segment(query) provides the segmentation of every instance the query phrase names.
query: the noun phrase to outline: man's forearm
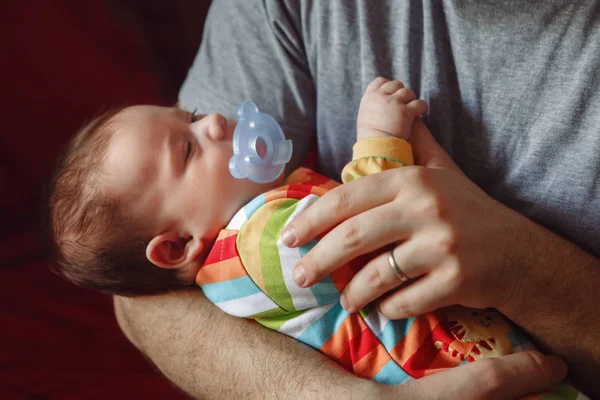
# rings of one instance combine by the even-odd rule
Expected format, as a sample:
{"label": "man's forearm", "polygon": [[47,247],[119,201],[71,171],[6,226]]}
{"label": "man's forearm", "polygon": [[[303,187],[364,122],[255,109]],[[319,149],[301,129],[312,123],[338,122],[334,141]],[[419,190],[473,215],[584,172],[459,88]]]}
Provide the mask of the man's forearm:
{"label": "man's forearm", "polygon": [[600,324],[600,260],[573,244],[531,221],[526,231],[526,245],[522,256],[525,261],[519,289],[500,311],[506,315],[531,334],[538,343],[548,350],[565,358],[569,366],[570,377],[575,384],[594,398],[600,398],[600,382],[597,378],[600,374],[600,344],[599,340]]}
{"label": "man's forearm", "polygon": [[198,290],[160,296],[130,299],[115,297],[115,309],[119,323],[130,340],[149,357],[168,378],[194,397],[206,399],[219,398],[324,398],[367,398],[392,393],[392,388],[354,377],[319,353],[288,337],[266,329],[253,322],[229,316],[208,302]]}

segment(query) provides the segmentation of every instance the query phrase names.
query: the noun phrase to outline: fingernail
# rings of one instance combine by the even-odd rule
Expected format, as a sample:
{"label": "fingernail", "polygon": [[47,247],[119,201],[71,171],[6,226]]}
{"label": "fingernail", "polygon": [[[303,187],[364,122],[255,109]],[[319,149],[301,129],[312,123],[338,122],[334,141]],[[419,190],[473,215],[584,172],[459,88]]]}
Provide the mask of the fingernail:
{"label": "fingernail", "polygon": [[401,313],[393,314],[393,316],[392,316],[386,311],[390,311],[388,310],[384,310],[384,308],[382,306],[382,302],[377,302],[377,304],[376,306],[379,312],[385,316],[391,319],[405,319],[409,317],[408,315],[404,315]]}
{"label": "fingernail", "polygon": [[541,353],[537,351],[530,351],[531,355],[540,366],[544,369],[550,368],[550,373],[552,381],[556,382],[560,381],[566,377],[567,371],[567,365],[560,357],[552,355],[548,355],[546,356]]}
{"label": "fingernail", "polygon": [[306,282],[306,276],[305,271],[302,265],[298,265],[294,268],[293,272],[292,277],[295,283],[300,287],[304,287],[304,286]]}
{"label": "fingernail", "polygon": [[340,303],[344,310],[345,310],[349,312],[348,309],[347,297],[345,293],[342,293],[340,299]]}
{"label": "fingernail", "polygon": [[281,239],[284,245],[288,247],[293,247],[297,239],[295,229],[292,227],[287,226],[284,230],[281,235]]}
{"label": "fingernail", "polygon": [[568,368],[565,362],[561,358],[557,356],[552,355],[546,357],[549,361],[552,373],[553,380],[559,381],[565,378],[568,372]]}

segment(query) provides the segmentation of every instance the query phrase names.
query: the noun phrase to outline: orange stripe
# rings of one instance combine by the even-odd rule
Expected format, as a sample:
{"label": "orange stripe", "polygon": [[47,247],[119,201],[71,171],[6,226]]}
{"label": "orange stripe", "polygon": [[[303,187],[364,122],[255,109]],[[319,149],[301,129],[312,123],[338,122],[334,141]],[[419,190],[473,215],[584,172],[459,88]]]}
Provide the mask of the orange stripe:
{"label": "orange stripe", "polygon": [[236,257],[205,266],[201,268],[196,277],[196,282],[198,285],[226,281],[242,277],[247,275],[247,273],[243,266],[239,257]]}
{"label": "orange stripe", "polygon": [[274,200],[287,198],[287,191],[289,186],[283,186],[276,189],[269,191],[264,194],[265,203],[268,203]]}
{"label": "orange stripe", "polygon": [[340,185],[341,184],[333,180],[330,180],[330,181],[324,184],[320,185],[320,188],[328,189],[326,191],[330,190]]}
{"label": "orange stripe", "polygon": [[365,329],[366,325],[362,319],[356,313],[347,316],[330,338],[321,346],[320,350],[327,355],[336,360],[340,359],[346,351],[348,351],[350,341],[364,329]]}
{"label": "orange stripe", "polygon": [[391,360],[391,358],[384,346],[380,344],[357,362],[354,366],[354,374],[364,378],[371,379],[378,373],[385,364]]}
{"label": "orange stripe", "polygon": [[409,359],[419,348],[425,339],[430,335],[434,328],[436,326],[441,322],[440,317],[433,313],[429,313],[416,318],[405,337],[396,344],[390,353],[391,357],[400,365],[404,365]]}
{"label": "orange stripe", "polygon": [[439,353],[438,353],[424,372],[424,376],[427,376],[459,365],[461,361],[459,357],[454,358],[449,354],[442,350],[439,350]]}
{"label": "orange stripe", "polygon": [[298,184],[305,183],[308,179],[309,181],[309,171],[311,170],[304,168],[298,168],[291,173],[285,181],[285,184]]}
{"label": "orange stripe", "polygon": [[236,235],[238,232],[238,230],[232,230],[222,229],[218,235],[216,241],[228,238],[228,237]]}
{"label": "orange stripe", "polygon": [[528,395],[524,397],[520,397],[519,400],[539,400],[543,399],[544,396],[547,395],[553,394],[553,392],[543,392],[541,393],[534,394],[532,395]]}
{"label": "orange stripe", "polygon": [[329,188],[314,186],[312,187],[311,188],[311,194],[317,195],[317,196],[321,197],[330,190]]}

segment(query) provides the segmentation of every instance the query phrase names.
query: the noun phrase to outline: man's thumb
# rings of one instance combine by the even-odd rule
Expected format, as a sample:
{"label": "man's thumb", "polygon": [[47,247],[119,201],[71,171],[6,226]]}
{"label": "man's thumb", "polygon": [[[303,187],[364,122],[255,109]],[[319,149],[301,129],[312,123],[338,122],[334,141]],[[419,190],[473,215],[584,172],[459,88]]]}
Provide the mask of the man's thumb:
{"label": "man's thumb", "polygon": [[[566,364],[556,356],[544,356],[537,352],[526,351],[497,358],[482,360],[425,377],[420,380],[409,382],[416,385],[427,382],[426,386],[434,388],[445,388],[444,398],[481,399],[491,400],[522,397],[529,394],[551,391],[566,377],[567,371]],[[424,398],[434,398],[429,396]]]}
{"label": "man's thumb", "polygon": [[441,146],[437,142],[421,119],[417,118],[413,124],[409,141],[412,146],[415,161],[415,165],[432,168],[443,168],[454,169],[462,173],[459,168]]}

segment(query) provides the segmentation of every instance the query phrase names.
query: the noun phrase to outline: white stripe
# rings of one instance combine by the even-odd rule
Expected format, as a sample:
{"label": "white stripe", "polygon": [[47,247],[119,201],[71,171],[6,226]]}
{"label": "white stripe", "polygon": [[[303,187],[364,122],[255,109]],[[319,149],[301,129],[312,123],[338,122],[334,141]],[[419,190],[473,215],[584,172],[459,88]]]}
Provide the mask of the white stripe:
{"label": "white stripe", "polygon": [[245,212],[244,208],[241,208],[234,216],[226,227],[226,229],[231,230],[240,230],[241,227],[248,219]]}
{"label": "white stripe", "polygon": [[305,312],[298,316],[285,322],[278,331],[288,335],[297,339],[304,331],[320,318],[332,308],[336,304],[328,304],[307,310]]}
{"label": "white stripe", "polygon": [[368,314],[363,319],[374,335],[377,336],[382,332],[387,324],[390,320],[380,313],[377,308],[373,308],[373,310]]}
{"label": "white stripe", "polygon": [[217,306],[227,313],[234,316],[245,317],[276,308],[279,306],[263,293],[261,292],[246,297],[215,303]]}
{"label": "white stripe", "polygon": [[[277,245],[284,283],[292,299],[294,306],[297,310],[303,310],[315,307],[319,305],[315,297],[310,288],[301,288],[296,285],[292,278],[292,273],[293,267],[300,258],[300,254],[298,248],[289,248],[282,243],[281,239],[277,239]],[[311,194],[298,201],[295,209],[288,219],[285,224],[286,225],[297,215],[316,201],[319,197]]]}

